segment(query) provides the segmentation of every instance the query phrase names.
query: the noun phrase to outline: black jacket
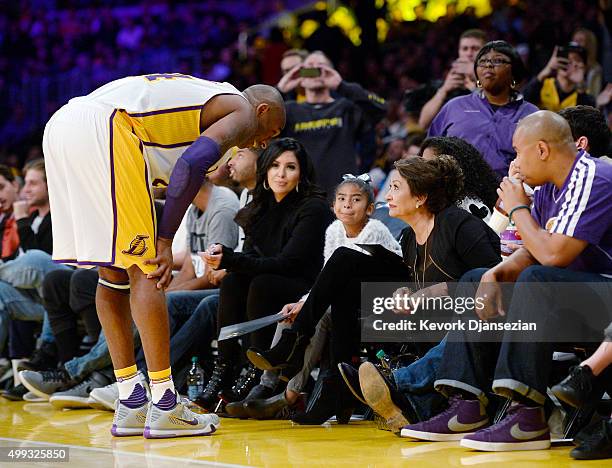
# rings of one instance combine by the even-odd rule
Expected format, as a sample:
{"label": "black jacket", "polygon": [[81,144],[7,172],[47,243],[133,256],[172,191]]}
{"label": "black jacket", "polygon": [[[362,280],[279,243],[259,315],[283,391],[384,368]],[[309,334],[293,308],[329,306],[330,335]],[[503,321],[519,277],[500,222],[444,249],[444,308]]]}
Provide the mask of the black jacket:
{"label": "black jacket", "polygon": [[332,212],[324,199],[316,197],[305,198],[293,191],[279,203],[272,202],[251,227],[247,228],[242,253],[237,253],[224,246],[221,267],[231,272],[239,272],[255,276],[261,274],[277,274],[289,277],[301,278],[312,283],[322,268],[323,262],[323,251],[326,229],[333,219]]}
{"label": "black jacket", "polygon": [[[428,253],[434,265],[441,270],[447,282],[457,281],[463,274],[470,270],[481,267],[491,268],[501,261],[500,244],[499,236],[481,220],[464,210],[454,205],[450,205],[435,216],[435,222],[430,238],[432,242],[429,246]],[[408,267],[412,276],[411,281],[414,281],[414,264],[417,257],[417,248],[415,234],[411,227],[407,227],[402,232],[400,242],[403,254],[404,262]]]}
{"label": "black jacket", "polygon": [[51,212],[47,213],[39,227],[38,232],[34,233],[32,229],[32,223],[38,215],[38,211],[34,211],[29,217],[18,220],[17,223],[18,232],[20,240],[20,247],[25,251],[33,249],[37,249],[52,254],[53,243],[51,223]]}
{"label": "black jacket", "polygon": [[333,102],[322,104],[299,103],[295,101],[286,102],[286,124],[282,135],[295,138],[304,145],[316,169],[317,184],[330,195],[335,187],[340,181],[342,175],[348,173],[357,174],[357,143],[362,135],[372,128],[386,115],[386,101],[357,84],[343,81],[334,94],[336,98]]}

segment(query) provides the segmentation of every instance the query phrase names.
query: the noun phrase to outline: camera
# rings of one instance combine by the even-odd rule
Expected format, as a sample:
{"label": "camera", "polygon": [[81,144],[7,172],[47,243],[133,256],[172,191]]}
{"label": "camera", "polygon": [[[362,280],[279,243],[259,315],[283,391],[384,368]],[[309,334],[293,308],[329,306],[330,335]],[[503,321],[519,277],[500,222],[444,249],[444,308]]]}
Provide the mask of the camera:
{"label": "camera", "polygon": [[313,78],[320,77],[321,75],[321,68],[315,67],[311,68],[303,67],[305,68],[301,68],[299,72],[299,76],[305,78]]}

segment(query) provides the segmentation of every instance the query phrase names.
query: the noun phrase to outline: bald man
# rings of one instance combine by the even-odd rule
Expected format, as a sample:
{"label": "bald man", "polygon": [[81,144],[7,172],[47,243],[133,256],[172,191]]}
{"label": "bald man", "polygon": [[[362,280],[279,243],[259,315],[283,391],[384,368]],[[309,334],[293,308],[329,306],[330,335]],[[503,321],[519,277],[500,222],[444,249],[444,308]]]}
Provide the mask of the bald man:
{"label": "bald man", "polygon": [[[461,440],[461,446],[484,451],[534,450],[550,448],[550,435],[543,407],[556,342],[579,344],[600,341],[612,317],[612,166],[577,150],[567,121],[553,112],[541,111],[524,118],[519,124],[513,137],[520,179],[536,188],[532,210],[521,183],[504,178],[498,191],[524,242],[524,247],[490,270],[479,269],[469,272],[461,278],[456,294],[457,298],[474,298],[477,305],[465,319],[466,330],[449,333],[435,384],[436,389],[450,399],[449,409],[427,421],[407,426],[402,431],[402,436],[426,440]],[[513,405],[497,424],[491,425],[487,412],[487,393],[491,387],[494,392],[513,401]]]}
{"label": "bald man", "polygon": [[[211,434],[218,425],[218,417],[195,414],[181,403],[173,384],[169,362],[169,328],[164,290],[171,278],[172,258],[171,247],[172,239],[186,210],[201,186],[207,171],[214,169],[218,160],[231,147],[266,146],[269,140],[280,133],[286,123],[283,98],[275,88],[262,85],[251,86],[242,93],[228,83],[216,83],[180,74],[153,74],[125,78],[111,82],[83,97],[74,98],[52,116],[45,129],[43,145],[47,167],[54,236],[53,257],[55,261],[72,264],[99,266],[99,283],[96,295],[96,306],[109,347],[118,384],[119,399],[111,431],[114,436],[141,435],[150,438]],[[132,318],[138,328],[146,358],[152,397],[149,402],[135,363],[132,333]],[[58,391],[65,385],[75,385],[64,369],[25,377]],[[158,225],[154,215],[152,187],[167,184],[167,195],[163,215]]]}

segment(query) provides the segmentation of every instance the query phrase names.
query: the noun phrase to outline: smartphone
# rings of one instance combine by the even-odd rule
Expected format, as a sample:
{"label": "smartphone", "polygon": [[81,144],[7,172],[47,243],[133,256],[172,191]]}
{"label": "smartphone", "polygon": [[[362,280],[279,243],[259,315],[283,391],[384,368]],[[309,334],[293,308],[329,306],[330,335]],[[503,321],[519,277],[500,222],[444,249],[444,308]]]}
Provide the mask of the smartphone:
{"label": "smartphone", "polygon": [[311,78],[320,77],[321,75],[321,68],[315,67],[311,68],[303,67],[305,68],[301,68],[299,72],[299,76],[305,78]]}
{"label": "smartphone", "polygon": [[568,57],[569,52],[569,48],[565,46],[558,46],[557,53],[557,57],[567,59]]}

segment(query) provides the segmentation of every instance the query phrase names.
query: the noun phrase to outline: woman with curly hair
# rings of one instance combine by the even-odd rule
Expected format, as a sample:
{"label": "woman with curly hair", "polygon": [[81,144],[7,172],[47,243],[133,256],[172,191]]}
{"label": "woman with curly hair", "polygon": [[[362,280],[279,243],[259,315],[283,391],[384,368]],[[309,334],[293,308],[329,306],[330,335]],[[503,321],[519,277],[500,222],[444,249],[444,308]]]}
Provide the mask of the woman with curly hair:
{"label": "woman with curly hair", "polygon": [[464,188],[462,196],[457,205],[488,223],[490,217],[498,196],[496,191],[498,186],[498,181],[496,175],[475,147],[463,139],[456,137],[429,137],[423,141],[420,148],[419,155],[428,160],[432,159],[442,154],[450,155],[460,164],[464,177]]}

